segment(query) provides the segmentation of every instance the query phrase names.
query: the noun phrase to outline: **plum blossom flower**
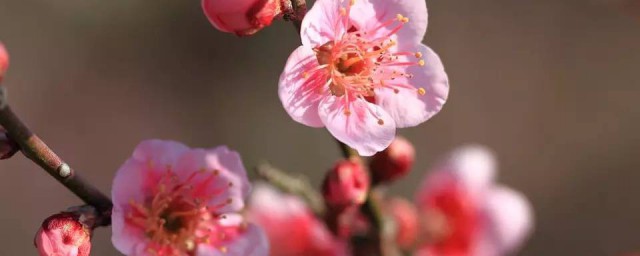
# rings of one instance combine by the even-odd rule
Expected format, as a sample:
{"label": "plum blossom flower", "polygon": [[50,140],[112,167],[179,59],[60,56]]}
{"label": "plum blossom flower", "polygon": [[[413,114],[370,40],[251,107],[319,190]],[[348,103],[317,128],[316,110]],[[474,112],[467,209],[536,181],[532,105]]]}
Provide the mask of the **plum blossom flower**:
{"label": "plum blossom flower", "polygon": [[323,223],[318,219],[314,215],[304,202],[296,196],[284,194],[276,190],[269,185],[259,183],[256,185],[251,197],[247,213],[248,219],[261,226],[265,231],[270,241],[270,255],[275,256],[294,256],[298,255],[317,256],[331,256],[346,255],[344,244],[336,239],[332,235]]}
{"label": "plum blossom flower", "polygon": [[244,206],[244,199],[250,191],[250,184],[238,153],[223,146],[210,149],[191,149],[180,143],[171,141],[149,140],[139,144],[134,151],[132,156],[120,167],[113,182],[112,195],[114,205],[112,216],[112,242],[119,251],[127,255],[189,256],[220,255],[267,255],[268,245],[265,235],[259,227],[246,223],[238,213]]}
{"label": "plum blossom flower", "polygon": [[279,96],[286,111],[295,121],[311,127],[326,127],[335,138],[358,151],[360,155],[369,156],[386,148],[394,138],[396,128],[412,127],[424,122],[440,111],[448,96],[448,79],[438,55],[421,43],[427,28],[427,8],[424,0],[317,0],[302,22],[301,34],[302,44],[290,55],[279,81]]}
{"label": "plum blossom flower", "polygon": [[504,186],[495,184],[494,179],[496,168],[495,158],[489,150],[479,146],[467,146],[454,151],[448,159],[437,166],[433,172],[425,179],[416,196],[416,201],[421,215],[422,225],[425,234],[417,256],[499,256],[514,253],[527,237],[533,227],[533,220],[531,206],[522,194]]}

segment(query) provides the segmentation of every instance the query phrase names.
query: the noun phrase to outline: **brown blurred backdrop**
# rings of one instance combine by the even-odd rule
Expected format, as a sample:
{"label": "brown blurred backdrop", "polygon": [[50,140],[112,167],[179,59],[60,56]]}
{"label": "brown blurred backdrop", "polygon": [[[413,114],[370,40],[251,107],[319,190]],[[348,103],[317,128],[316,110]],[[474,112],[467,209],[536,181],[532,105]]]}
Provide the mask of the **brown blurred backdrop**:
{"label": "brown blurred backdrop", "polygon": [[[537,223],[535,233],[519,255],[608,255],[640,248],[640,106],[640,21],[602,0],[430,0],[430,25],[426,42],[440,54],[451,79],[450,99],[442,112],[431,121],[416,128],[399,131],[416,143],[419,158],[412,176],[395,185],[392,190],[410,197],[426,169],[433,161],[457,145],[473,142],[489,145],[500,155],[500,180],[524,192],[534,203]],[[277,97],[277,80],[287,56],[299,44],[291,25],[279,22],[254,37],[242,39],[215,31],[201,13],[199,1],[166,0],[144,1],[118,0],[0,0],[0,37],[11,53],[11,69],[4,84],[10,88],[10,99],[17,113],[61,156],[107,193],[114,173],[139,141],[150,138],[176,139],[200,148],[224,143],[241,152],[248,168],[264,158],[287,170],[305,172],[318,184],[323,172],[340,155],[326,130],[307,128],[292,121],[283,110]],[[20,155],[0,164],[0,255],[36,255],[31,239],[43,219],[51,214],[81,202],[30,162]],[[93,255],[118,255],[111,245],[109,229],[99,229],[95,235]]]}

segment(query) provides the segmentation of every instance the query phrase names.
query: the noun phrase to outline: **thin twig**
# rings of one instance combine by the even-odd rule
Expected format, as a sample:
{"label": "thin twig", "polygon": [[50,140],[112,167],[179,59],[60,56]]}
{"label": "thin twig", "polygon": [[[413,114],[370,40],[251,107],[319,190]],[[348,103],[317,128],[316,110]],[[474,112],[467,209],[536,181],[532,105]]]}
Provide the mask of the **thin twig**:
{"label": "thin twig", "polygon": [[316,215],[323,216],[326,210],[321,195],[317,192],[306,178],[291,175],[266,163],[264,163],[257,166],[256,169],[257,174],[263,179],[275,186],[284,192],[300,196],[308,205]]}
{"label": "thin twig", "polygon": [[[12,110],[7,101],[5,88],[0,85],[0,123],[5,129],[10,138],[18,144],[22,153],[28,158],[38,165],[81,199],[86,203],[96,208],[101,215],[110,216],[112,201],[95,187],[83,179],[50,148],[22,122]],[[101,225],[108,225],[109,222],[107,217]]]}

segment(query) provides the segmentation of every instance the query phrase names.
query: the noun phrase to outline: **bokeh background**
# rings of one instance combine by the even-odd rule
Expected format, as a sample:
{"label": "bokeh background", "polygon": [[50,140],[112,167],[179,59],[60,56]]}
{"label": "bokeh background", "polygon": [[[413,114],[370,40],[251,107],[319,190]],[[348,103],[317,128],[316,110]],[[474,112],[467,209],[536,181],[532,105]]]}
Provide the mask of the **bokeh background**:
{"label": "bokeh background", "polygon": [[[468,143],[482,143],[494,149],[500,160],[500,181],[527,194],[535,208],[536,230],[519,255],[611,255],[640,248],[640,50],[640,15],[622,1],[590,0],[430,0],[430,27],[425,41],[441,55],[451,80],[450,98],[442,113],[421,126],[399,131],[415,143],[419,156],[413,174],[392,187],[392,191],[409,197],[430,165],[454,147]],[[340,155],[326,130],[307,128],[292,121],[283,110],[277,96],[277,79],[289,54],[299,43],[291,25],[280,22],[253,37],[240,39],[214,30],[201,12],[199,1],[156,0],[152,1],[110,0],[0,0],[0,37],[11,53],[11,69],[5,81],[15,111],[62,157],[105,192],[109,191],[113,174],[139,141],[150,138],[175,139],[200,148],[224,143],[241,152],[248,168],[265,159],[286,170],[304,172],[318,185],[325,171]],[[0,162],[0,255],[36,255],[31,239],[44,217],[81,202],[23,156]],[[95,233],[93,255],[119,255],[110,244],[110,229],[100,229]]]}

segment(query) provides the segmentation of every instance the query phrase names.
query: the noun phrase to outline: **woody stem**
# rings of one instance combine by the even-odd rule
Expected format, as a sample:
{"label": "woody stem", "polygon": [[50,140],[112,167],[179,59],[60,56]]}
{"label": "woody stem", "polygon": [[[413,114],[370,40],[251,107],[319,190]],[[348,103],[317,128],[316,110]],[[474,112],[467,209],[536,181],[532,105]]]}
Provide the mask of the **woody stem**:
{"label": "woody stem", "polygon": [[[111,200],[94,186],[82,178],[36,135],[28,128],[12,110],[7,101],[6,88],[0,85],[0,125],[5,128],[10,139],[19,145],[20,150],[24,155],[43,169],[57,180],[63,185],[86,203],[96,208],[101,215],[110,216],[112,205]],[[98,225],[106,226],[110,224],[110,218],[102,218],[104,221]]]}

